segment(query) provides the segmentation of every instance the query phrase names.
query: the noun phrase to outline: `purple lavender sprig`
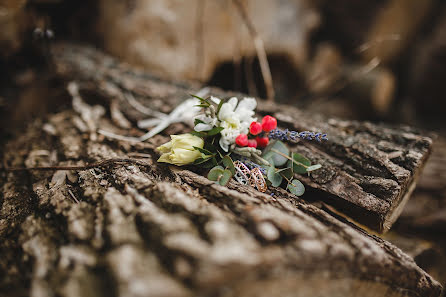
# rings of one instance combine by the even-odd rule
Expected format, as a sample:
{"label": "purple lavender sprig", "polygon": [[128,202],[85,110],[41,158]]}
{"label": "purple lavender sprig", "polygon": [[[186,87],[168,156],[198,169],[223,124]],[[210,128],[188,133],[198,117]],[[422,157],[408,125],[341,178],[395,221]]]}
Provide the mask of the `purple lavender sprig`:
{"label": "purple lavender sprig", "polygon": [[297,141],[298,139],[315,140],[319,142],[323,141],[324,140],[328,140],[327,135],[319,132],[304,131],[300,132],[295,131],[291,131],[287,129],[283,130],[279,129],[275,129],[271,131],[270,131],[268,135],[269,139],[278,139],[284,141]]}

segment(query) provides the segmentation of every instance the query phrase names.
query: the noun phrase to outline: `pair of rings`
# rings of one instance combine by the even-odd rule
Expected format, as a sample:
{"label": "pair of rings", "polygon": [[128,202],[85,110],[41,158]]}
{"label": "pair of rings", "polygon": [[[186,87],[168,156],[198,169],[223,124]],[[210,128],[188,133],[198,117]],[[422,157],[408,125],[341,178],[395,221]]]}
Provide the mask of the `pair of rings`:
{"label": "pair of rings", "polygon": [[261,192],[266,192],[267,188],[266,182],[260,169],[256,167],[251,170],[244,164],[238,160],[234,162],[234,167],[235,165],[236,172],[234,176],[236,180],[242,184],[246,185],[250,185],[255,188]]}

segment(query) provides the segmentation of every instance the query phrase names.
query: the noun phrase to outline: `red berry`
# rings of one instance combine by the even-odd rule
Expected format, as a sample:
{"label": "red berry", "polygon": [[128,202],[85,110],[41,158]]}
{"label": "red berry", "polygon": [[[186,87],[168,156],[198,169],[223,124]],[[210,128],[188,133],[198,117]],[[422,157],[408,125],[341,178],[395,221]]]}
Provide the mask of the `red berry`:
{"label": "red berry", "polygon": [[253,135],[257,135],[262,132],[262,125],[260,123],[256,122],[252,122],[250,125],[250,129],[249,129],[251,134]]}
{"label": "red berry", "polygon": [[263,131],[268,132],[269,132],[273,130],[277,127],[277,121],[274,117],[267,115],[263,117],[262,122],[262,127]]}
{"label": "red berry", "polygon": [[256,148],[257,146],[257,141],[254,139],[249,139],[248,142],[248,147],[252,147]]}
{"label": "red berry", "polygon": [[239,134],[236,138],[235,140],[236,144],[242,147],[244,147],[248,145],[248,136],[245,134]]}
{"label": "red berry", "polygon": [[266,137],[256,137],[256,139],[258,147],[263,148],[267,146],[269,142],[269,139]]}

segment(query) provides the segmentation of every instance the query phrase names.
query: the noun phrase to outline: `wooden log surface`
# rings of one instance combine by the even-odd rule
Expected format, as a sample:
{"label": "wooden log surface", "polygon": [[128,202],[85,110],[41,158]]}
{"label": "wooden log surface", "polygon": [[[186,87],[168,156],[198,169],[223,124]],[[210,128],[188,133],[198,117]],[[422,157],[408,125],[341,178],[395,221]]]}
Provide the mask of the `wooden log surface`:
{"label": "wooden log surface", "polygon": [[[143,143],[131,143],[109,139],[95,133],[98,127],[118,133],[141,133],[121,128],[106,114],[102,106],[89,106],[89,114],[81,114],[70,108],[34,122],[24,132],[10,140],[3,148],[3,164],[10,166],[37,166],[83,164],[110,158],[129,158],[138,153],[146,157],[133,164],[112,164],[84,171],[28,172],[11,172],[0,175],[0,253],[0,296],[285,296],[440,296],[441,286],[395,246],[284,191],[274,190],[274,197],[231,181],[228,187],[219,186],[191,170],[158,163],[154,148],[168,139],[167,135],[188,129],[182,124],[173,125],[166,132]],[[135,98],[152,107],[169,109],[178,101],[185,98],[188,86],[160,81],[150,75],[136,71],[90,48],[63,45],[55,55],[58,72],[79,82],[84,100],[91,104],[102,103],[106,108],[111,100],[121,100],[122,93],[131,91]],[[335,182],[345,185],[356,178],[353,170],[339,174],[339,164],[346,161],[339,158],[336,164],[326,148],[306,143],[295,148],[323,161],[325,170],[318,175],[304,179],[307,184],[320,190],[308,194],[336,192]],[[341,155],[335,148],[348,139],[345,135],[331,135],[340,126],[347,132],[358,127],[369,127],[363,134],[373,138],[371,131],[386,131],[390,140],[394,137],[395,130],[368,124],[327,121],[324,126],[306,127],[325,129],[331,136],[329,146]],[[320,119],[296,110],[262,104],[260,109],[263,113],[272,107],[281,125],[301,129],[301,123],[322,123]],[[131,122],[143,115],[123,102],[118,106]],[[365,172],[374,172],[384,164],[374,162],[362,164]],[[367,139],[354,151],[359,155],[371,139]],[[104,102],[97,97],[99,93],[106,96]],[[292,116],[303,119],[298,123],[292,120]],[[404,133],[415,135],[408,127]],[[408,141],[403,134],[400,141]]]}
{"label": "wooden log surface", "polygon": [[[329,119],[287,106],[259,101],[258,111],[263,114],[273,114],[279,121],[279,127],[300,131],[321,131],[329,134],[329,141],[322,143],[303,141],[292,148],[309,157],[314,163],[319,162],[324,167],[308,176],[301,176],[304,183],[317,191],[318,198],[337,209],[354,220],[378,232],[386,232],[397,219],[414,188],[419,175],[430,153],[432,142],[430,138],[413,128],[400,126],[394,127],[363,122],[347,121],[336,119]],[[56,68],[59,74],[66,78],[77,80],[85,92],[99,94],[108,100],[119,100],[124,114],[130,119],[135,121],[148,117],[130,105],[126,98],[130,94],[143,105],[157,110],[168,111],[177,105],[191,93],[198,92],[198,86],[168,83],[140,71],[136,71],[99,52],[88,48],[69,45],[63,45],[55,48],[54,52]],[[232,94],[215,89],[210,92],[217,96],[228,96]]]}

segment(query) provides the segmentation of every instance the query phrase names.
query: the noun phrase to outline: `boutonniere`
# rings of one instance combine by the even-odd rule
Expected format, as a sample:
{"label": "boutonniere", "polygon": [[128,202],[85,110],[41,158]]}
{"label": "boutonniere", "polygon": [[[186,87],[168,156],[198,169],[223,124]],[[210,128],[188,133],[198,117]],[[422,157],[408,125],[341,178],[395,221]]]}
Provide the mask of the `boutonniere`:
{"label": "boutonniere", "polygon": [[239,101],[235,96],[226,101],[212,96],[205,99],[197,96],[193,96],[200,101],[198,105],[203,111],[194,118],[194,130],[189,133],[178,135],[171,135],[171,140],[157,148],[161,155],[158,161],[173,164],[178,166],[187,165],[195,165],[210,169],[206,177],[224,186],[233,178],[243,184],[251,186],[262,192],[266,192],[269,186],[278,187],[282,185],[293,194],[300,196],[305,192],[304,186],[298,179],[299,174],[305,174],[321,168],[321,164],[312,164],[311,160],[300,154],[290,151],[285,142],[295,142],[301,139],[321,141],[328,139],[326,134],[307,131],[301,132],[277,129],[277,119],[269,115],[264,116],[259,122],[255,116],[255,110],[258,104],[254,98],[244,98]]}

